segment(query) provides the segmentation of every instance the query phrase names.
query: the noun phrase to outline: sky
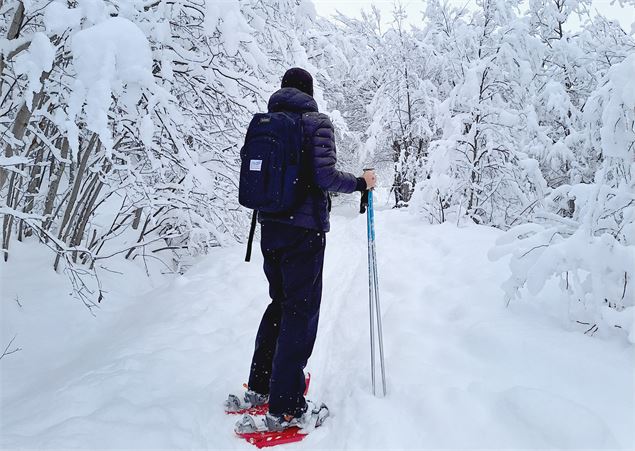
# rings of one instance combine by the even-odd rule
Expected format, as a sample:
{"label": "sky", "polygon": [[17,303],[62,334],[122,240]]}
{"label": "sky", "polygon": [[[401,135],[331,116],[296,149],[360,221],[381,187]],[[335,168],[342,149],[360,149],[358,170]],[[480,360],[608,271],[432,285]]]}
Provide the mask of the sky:
{"label": "sky", "polygon": [[[338,10],[347,16],[359,17],[361,9],[370,9],[370,4],[375,4],[381,11],[384,19],[384,23],[389,23],[394,4],[394,0],[312,0],[316,8],[317,13],[323,16],[328,16],[334,14]],[[631,27],[635,22],[635,7],[631,6],[623,8],[619,6],[619,2],[611,0],[592,0],[592,8],[597,10],[608,18],[617,19],[625,30],[631,32]],[[411,23],[418,21],[424,8],[424,0],[401,0],[409,15]],[[450,0],[450,3],[454,3],[458,6],[462,6],[468,3],[473,3],[473,0]]]}

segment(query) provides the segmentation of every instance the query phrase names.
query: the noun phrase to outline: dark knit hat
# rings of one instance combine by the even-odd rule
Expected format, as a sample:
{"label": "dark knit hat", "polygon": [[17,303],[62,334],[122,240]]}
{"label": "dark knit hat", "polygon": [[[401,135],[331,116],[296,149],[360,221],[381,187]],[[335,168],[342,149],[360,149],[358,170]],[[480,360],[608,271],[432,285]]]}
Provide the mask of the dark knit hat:
{"label": "dark knit hat", "polygon": [[312,96],[313,96],[313,80],[311,74],[305,70],[301,68],[292,68],[287,70],[282,79],[281,88],[290,87],[296,88]]}

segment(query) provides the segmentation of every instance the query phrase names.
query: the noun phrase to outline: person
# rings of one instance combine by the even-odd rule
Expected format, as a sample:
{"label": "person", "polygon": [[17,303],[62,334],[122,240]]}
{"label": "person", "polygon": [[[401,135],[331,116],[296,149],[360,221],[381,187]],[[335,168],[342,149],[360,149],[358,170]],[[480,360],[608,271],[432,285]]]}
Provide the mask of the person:
{"label": "person", "polygon": [[261,249],[264,260],[264,272],[268,281],[271,300],[264,313],[257,332],[245,399],[254,404],[269,402],[269,412],[264,420],[270,429],[280,429],[297,423],[311,408],[304,396],[305,376],[303,371],[312,352],[316,337],[322,292],[322,281],[326,234],[330,228],[329,216],[331,205],[329,192],[350,193],[374,188],[376,180],[374,172],[366,170],[361,178],[336,169],[336,150],[333,126],[328,116],[318,111],[318,106],[313,96],[313,79],[309,72],[300,68],[291,68],[284,74],[280,89],[271,96],[268,105],[269,112],[287,112],[300,114],[308,162],[306,175],[308,179],[306,198],[299,206],[285,213],[259,213],[258,220],[261,226]]}

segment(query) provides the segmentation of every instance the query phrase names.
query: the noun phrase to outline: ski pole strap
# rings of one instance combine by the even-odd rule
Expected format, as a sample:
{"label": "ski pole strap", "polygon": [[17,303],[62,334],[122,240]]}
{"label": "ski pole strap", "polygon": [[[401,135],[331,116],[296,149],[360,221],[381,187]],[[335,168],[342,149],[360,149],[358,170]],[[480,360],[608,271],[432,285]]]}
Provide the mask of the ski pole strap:
{"label": "ski pole strap", "polygon": [[360,204],[360,214],[362,214],[366,213],[366,209],[368,205],[368,194],[369,192],[370,191],[366,190],[362,192]]}
{"label": "ski pole strap", "polygon": [[247,244],[246,256],[245,257],[245,262],[249,262],[251,258],[252,247],[255,231],[257,219],[257,212],[255,209],[252,214],[252,217],[250,229],[249,236]]}

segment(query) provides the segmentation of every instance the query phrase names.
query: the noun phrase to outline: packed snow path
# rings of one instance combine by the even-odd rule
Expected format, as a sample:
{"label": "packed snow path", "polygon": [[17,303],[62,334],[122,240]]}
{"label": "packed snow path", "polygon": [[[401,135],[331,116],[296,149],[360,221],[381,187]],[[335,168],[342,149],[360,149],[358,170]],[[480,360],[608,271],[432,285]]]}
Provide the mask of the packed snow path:
{"label": "packed snow path", "polygon": [[[500,285],[508,273],[504,262],[489,262],[487,252],[500,232],[486,227],[457,228],[449,224],[428,226],[406,211],[385,210],[377,212],[377,251],[389,396],[381,400],[370,395],[366,242],[364,217],[339,209],[328,237],[320,327],[315,351],[308,368],[313,376],[309,397],[328,404],[333,416],[300,444],[286,445],[287,449],[510,448],[634,448],[634,352],[626,340],[589,338],[534,303],[515,301],[506,309]],[[239,391],[247,376],[256,328],[269,297],[258,251],[250,264],[243,263],[244,245],[214,250],[181,278],[137,297],[110,297],[94,319],[65,299],[59,300],[46,284],[54,286],[58,276],[43,277],[43,284],[17,284],[15,273],[30,262],[15,263],[3,270],[2,340],[16,328],[23,350],[0,361],[2,379],[0,448],[174,448],[251,449],[231,433],[236,418],[224,415],[222,403],[228,392]],[[29,270],[49,274],[47,261]],[[21,307],[11,299],[18,295]],[[136,284],[141,278],[121,284]]]}

